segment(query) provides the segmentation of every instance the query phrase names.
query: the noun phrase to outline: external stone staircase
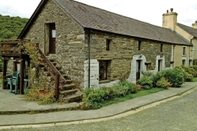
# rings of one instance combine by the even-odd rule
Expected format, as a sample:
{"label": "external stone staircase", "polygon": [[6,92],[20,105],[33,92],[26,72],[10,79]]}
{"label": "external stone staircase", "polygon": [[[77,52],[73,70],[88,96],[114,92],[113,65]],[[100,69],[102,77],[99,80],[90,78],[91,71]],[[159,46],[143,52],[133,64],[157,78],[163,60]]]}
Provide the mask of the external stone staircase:
{"label": "external stone staircase", "polygon": [[[46,57],[50,63],[54,66],[59,73],[60,75],[59,84],[58,97],[58,101],[61,102],[67,103],[70,102],[80,102],[82,99],[82,91],[78,88],[76,86],[73,82],[62,70],[62,66],[54,59],[48,58]],[[40,64],[42,69],[44,73],[47,78],[50,85],[50,86],[55,87],[55,78],[52,71],[51,70],[49,66],[45,63],[47,61],[42,60]],[[55,91],[55,88],[54,89]]]}
{"label": "external stone staircase", "polygon": [[82,97],[82,93],[81,90],[78,89],[71,79],[69,79],[69,78],[62,70],[61,71],[62,67],[60,64],[59,65],[55,59],[49,59],[51,62],[62,75],[66,80],[66,83],[60,81],[60,92],[59,92],[60,94],[59,101],[66,102],[71,102],[75,101],[76,102],[81,101]]}

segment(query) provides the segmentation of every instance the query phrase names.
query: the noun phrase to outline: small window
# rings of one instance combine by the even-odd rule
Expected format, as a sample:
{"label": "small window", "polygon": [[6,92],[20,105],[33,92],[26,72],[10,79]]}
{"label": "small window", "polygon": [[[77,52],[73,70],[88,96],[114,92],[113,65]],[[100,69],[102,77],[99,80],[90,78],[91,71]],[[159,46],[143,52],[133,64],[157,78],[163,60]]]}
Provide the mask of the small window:
{"label": "small window", "polygon": [[183,47],[183,55],[186,55],[186,47]]}
{"label": "small window", "polygon": [[111,39],[106,39],[106,50],[109,51],[110,49],[110,47]]}
{"label": "small window", "polygon": [[182,65],[184,66],[185,65],[185,61],[187,60],[183,59],[182,60]]}
{"label": "small window", "polygon": [[107,80],[108,78],[108,71],[109,61],[99,61],[99,80]]}
{"label": "small window", "polygon": [[141,50],[141,41],[138,41],[138,50]]}
{"label": "small window", "polygon": [[55,23],[51,23],[50,25],[51,31],[51,38],[56,38],[56,30]]}
{"label": "small window", "polygon": [[160,47],[160,52],[163,52],[163,44],[161,44]]}

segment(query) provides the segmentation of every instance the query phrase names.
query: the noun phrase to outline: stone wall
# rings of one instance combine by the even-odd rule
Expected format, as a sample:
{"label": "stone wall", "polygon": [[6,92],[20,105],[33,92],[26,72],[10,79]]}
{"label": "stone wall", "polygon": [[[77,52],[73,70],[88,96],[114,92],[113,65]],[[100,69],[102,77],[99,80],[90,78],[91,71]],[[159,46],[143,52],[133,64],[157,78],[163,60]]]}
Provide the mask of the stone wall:
{"label": "stone wall", "polygon": [[[165,66],[161,65],[164,67],[170,67],[171,51],[171,46],[170,44],[166,44],[152,41],[148,40],[141,40],[141,48],[142,49],[138,50],[138,39],[133,38],[124,36],[111,34],[107,33],[98,32],[95,31],[91,33],[91,41],[90,39],[91,47],[91,59],[104,60],[110,60],[109,70],[108,77],[110,81],[112,81],[129,78],[131,72],[131,68],[137,68],[135,67],[131,67],[131,62],[134,56],[138,56],[143,55],[147,61],[144,61],[149,63],[147,70],[156,70],[157,66],[156,66],[158,58],[158,56],[161,56]],[[110,47],[110,51],[106,50],[106,39],[111,39]],[[163,52],[160,52],[160,48],[161,44],[163,44]],[[145,63],[143,63],[144,65],[145,67]]]}
{"label": "stone wall", "polygon": [[53,0],[48,0],[47,4],[45,6],[40,13],[31,27],[26,35],[25,39],[29,39],[34,43],[39,43],[39,46],[42,51],[47,55],[48,55],[49,45],[48,34],[49,30],[47,24],[51,23],[55,23],[56,29],[56,54],[54,55],[50,55],[47,57],[52,57],[56,59],[62,66],[64,71],[77,85],[82,87],[83,83],[84,71],[84,60],[87,59],[87,53],[84,49],[86,45],[84,44],[85,38],[84,31],[73,19],[69,17],[59,8],[51,1]]}

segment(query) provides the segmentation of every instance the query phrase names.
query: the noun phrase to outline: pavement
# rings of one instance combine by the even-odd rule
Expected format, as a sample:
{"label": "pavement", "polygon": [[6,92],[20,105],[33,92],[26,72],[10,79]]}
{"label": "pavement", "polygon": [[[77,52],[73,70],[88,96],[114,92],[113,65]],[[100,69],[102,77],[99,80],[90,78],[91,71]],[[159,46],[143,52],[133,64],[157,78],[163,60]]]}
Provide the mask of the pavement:
{"label": "pavement", "polygon": [[172,100],[188,94],[193,91],[197,89],[197,82],[185,82],[181,88],[172,88],[172,87],[167,90],[162,91],[148,95],[129,100],[122,102],[114,104],[94,110],[70,110],[73,108],[79,107],[79,103],[56,104],[46,105],[39,105],[38,103],[34,102],[25,101],[22,95],[16,95],[11,93],[7,90],[0,89],[0,129],[14,128],[15,127],[19,128],[26,127],[51,126],[58,125],[75,124],[92,122],[109,120],[111,119],[120,118],[140,111],[160,104],[170,100]]}

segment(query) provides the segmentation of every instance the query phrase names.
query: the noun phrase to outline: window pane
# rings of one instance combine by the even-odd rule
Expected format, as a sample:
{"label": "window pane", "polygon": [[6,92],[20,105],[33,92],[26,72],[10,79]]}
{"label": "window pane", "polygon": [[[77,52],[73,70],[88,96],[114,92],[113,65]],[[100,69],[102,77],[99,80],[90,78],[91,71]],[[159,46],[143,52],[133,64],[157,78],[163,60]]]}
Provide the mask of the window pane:
{"label": "window pane", "polygon": [[56,30],[52,30],[52,38],[56,38]]}
{"label": "window pane", "polygon": [[100,61],[99,64],[99,76],[100,80],[106,80],[107,78],[107,68],[108,64],[107,61]]}

